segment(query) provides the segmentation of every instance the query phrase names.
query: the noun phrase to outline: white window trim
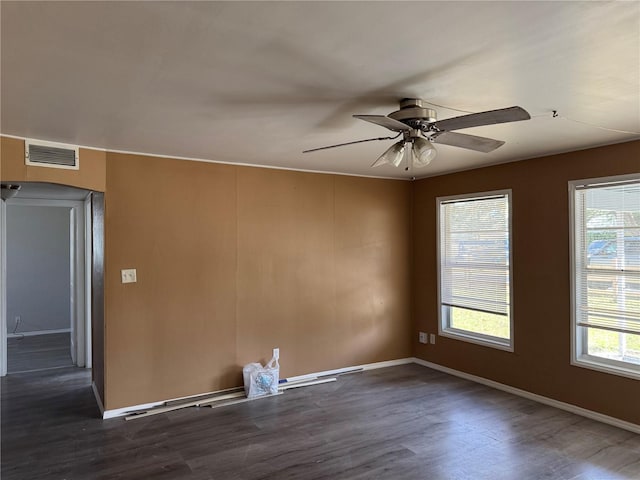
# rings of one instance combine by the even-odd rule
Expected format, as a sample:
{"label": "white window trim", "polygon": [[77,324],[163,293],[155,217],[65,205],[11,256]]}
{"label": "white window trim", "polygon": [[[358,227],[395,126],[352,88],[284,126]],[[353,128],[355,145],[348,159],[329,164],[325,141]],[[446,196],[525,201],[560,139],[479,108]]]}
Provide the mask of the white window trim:
{"label": "white window trim", "polygon": [[[575,217],[575,196],[576,188],[591,185],[600,185],[608,183],[616,183],[630,181],[640,181],[640,174],[631,174],[627,175],[613,176],[568,181],[569,202],[569,248],[570,252],[571,320],[570,324],[571,334],[571,352],[570,365],[634,379],[640,379],[640,368],[629,367],[629,363],[582,353],[588,327],[579,327],[576,322],[577,318],[576,297],[577,293],[576,286]],[[581,333],[577,333],[579,328]]]}
{"label": "white window trim", "polygon": [[[512,211],[512,189],[507,189],[490,191],[439,197],[436,198],[436,230],[437,276],[438,322],[438,334],[441,336],[489,347],[514,353],[514,343],[513,286],[513,272]],[[440,207],[441,203],[459,199],[479,199],[506,194],[508,207],[509,251],[509,312],[510,334],[509,340],[445,326],[447,319],[442,315],[443,309],[441,298],[441,274]]]}

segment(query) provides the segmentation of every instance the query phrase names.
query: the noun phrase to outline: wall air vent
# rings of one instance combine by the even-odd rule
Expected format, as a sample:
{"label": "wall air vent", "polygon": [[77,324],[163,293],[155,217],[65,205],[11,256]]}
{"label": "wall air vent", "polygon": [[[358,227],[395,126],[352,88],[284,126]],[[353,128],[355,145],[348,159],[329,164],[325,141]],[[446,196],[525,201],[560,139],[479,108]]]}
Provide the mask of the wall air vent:
{"label": "wall air vent", "polygon": [[26,165],[79,170],[79,161],[78,146],[49,142],[25,140],[25,161]]}

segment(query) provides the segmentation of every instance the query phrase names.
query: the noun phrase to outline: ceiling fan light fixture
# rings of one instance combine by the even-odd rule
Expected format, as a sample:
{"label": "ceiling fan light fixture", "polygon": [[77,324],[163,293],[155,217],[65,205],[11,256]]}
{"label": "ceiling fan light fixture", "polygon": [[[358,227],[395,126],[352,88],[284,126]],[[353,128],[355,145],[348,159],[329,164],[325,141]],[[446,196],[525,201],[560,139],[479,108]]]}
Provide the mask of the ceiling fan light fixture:
{"label": "ceiling fan light fixture", "polygon": [[381,165],[388,164],[398,167],[402,161],[404,157],[405,151],[405,141],[401,140],[390,147],[372,164],[372,167],[377,167]]}
{"label": "ceiling fan light fixture", "polygon": [[412,152],[413,160],[413,166],[418,168],[426,166],[430,164],[432,160],[436,157],[437,151],[430,141],[423,138],[418,137],[413,140]]}

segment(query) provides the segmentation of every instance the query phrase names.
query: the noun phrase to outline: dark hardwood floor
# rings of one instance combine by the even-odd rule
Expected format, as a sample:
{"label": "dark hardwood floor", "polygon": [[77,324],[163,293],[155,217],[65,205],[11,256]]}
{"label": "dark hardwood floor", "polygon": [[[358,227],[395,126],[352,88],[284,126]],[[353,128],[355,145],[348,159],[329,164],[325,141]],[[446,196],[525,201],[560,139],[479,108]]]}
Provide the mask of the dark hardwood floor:
{"label": "dark hardwood floor", "polygon": [[73,366],[72,359],[70,353],[70,333],[58,333],[52,334],[7,338],[7,371],[10,373],[16,373],[30,371]]}
{"label": "dark hardwood floor", "polygon": [[406,365],[339,377],[337,382],[286,391],[283,395],[216,409],[192,408],[126,422],[122,418],[100,421],[89,385],[89,371],[73,368],[6,376],[1,381],[2,480],[77,479],[223,479],[511,479],[640,479],[640,435],[625,431],[417,365]]}

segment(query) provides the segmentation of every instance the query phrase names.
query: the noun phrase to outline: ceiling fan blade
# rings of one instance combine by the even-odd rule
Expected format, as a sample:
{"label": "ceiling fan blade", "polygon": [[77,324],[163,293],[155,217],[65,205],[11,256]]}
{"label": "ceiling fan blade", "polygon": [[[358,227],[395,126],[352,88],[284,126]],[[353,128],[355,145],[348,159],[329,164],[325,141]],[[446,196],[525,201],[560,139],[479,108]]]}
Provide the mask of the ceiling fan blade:
{"label": "ceiling fan blade", "polygon": [[488,138],[454,132],[445,132],[438,133],[432,137],[432,142],[435,143],[453,146],[467,149],[485,153],[488,153],[502,146],[505,142]]}
{"label": "ceiling fan blade", "polygon": [[520,107],[515,106],[507,108],[465,115],[438,121],[434,125],[439,129],[445,131],[455,130],[479,126],[504,123],[526,120],[531,118],[528,112]]}
{"label": "ceiling fan blade", "polygon": [[328,149],[345,146],[355,144],[367,142],[371,141],[388,140],[398,138],[399,134],[393,137],[380,137],[355,141],[338,144],[311,149],[305,150],[301,153],[308,153]]}
{"label": "ceiling fan blade", "polygon": [[405,131],[411,130],[411,127],[399,121],[393,119],[386,116],[380,115],[353,115],[353,117],[359,119],[379,125],[396,132]]}

